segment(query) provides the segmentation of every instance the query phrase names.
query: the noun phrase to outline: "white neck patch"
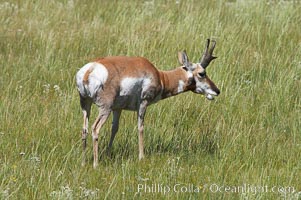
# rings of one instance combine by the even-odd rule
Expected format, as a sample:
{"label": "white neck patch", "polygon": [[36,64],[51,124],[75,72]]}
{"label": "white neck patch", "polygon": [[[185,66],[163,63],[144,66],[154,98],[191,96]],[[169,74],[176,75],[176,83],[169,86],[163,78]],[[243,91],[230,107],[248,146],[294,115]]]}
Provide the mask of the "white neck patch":
{"label": "white neck patch", "polygon": [[178,93],[180,93],[184,91],[184,88],[185,84],[183,80],[179,80],[178,85]]}
{"label": "white neck patch", "polygon": [[187,73],[188,79],[193,77],[193,73],[191,71],[187,71]]}

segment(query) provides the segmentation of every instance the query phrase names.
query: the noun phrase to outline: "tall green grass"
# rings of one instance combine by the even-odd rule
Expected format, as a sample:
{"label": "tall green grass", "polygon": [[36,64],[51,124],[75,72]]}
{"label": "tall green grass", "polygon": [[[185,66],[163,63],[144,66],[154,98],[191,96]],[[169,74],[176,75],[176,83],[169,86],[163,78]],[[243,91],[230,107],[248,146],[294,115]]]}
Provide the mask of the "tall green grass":
{"label": "tall green grass", "polygon": [[[144,1],[79,1],[75,0],[49,1],[14,1],[0,1],[0,199],[229,199],[301,199],[301,112],[300,92],[301,58],[300,3],[296,1]],[[191,60],[196,62],[201,55],[206,38],[214,38],[218,41],[215,53],[218,57],[207,70],[210,77],[221,90],[221,95],[212,103],[198,95],[187,93],[160,102],[148,108],[145,125],[145,143],[146,159],[138,161],[138,150],[136,113],[123,112],[118,133],[114,142],[112,159],[105,157],[103,152],[108,144],[111,118],[101,130],[100,146],[101,152],[100,165],[95,171],[92,167],[91,139],[89,142],[89,161],[85,167],[81,167],[81,137],[82,117],[74,77],[77,70],[84,64],[94,58],[109,55],[145,56],[160,69],[171,69],[177,66],[177,51],[186,49]],[[166,188],[179,184],[185,186],[191,185],[200,192],[162,192],[138,191],[139,184],[153,185],[160,184]],[[232,188],[245,185],[251,187],[268,187],[270,191],[220,192],[213,191],[213,184]],[[286,191],[271,191],[273,186],[286,187]],[[94,106],[91,120],[96,116],[97,110]]]}

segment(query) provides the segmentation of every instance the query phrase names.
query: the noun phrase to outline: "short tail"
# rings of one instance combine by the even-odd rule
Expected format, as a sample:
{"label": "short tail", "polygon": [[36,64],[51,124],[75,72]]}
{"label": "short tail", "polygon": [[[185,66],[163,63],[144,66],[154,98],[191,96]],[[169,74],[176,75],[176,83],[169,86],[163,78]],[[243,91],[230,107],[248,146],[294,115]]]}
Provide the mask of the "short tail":
{"label": "short tail", "polygon": [[88,97],[86,96],[92,97],[89,87],[89,77],[92,71],[93,71],[93,67],[87,66],[88,69],[84,69],[84,68],[79,71],[76,76],[76,80],[78,89],[79,92],[82,97]]}
{"label": "short tail", "polygon": [[89,96],[90,97],[91,97],[91,93],[89,89],[89,77],[94,68],[92,65],[85,73],[83,77],[83,80],[82,81],[85,94]]}
{"label": "short tail", "polygon": [[89,85],[88,84],[90,83],[83,81],[84,92],[86,96],[87,94],[89,97],[93,97],[92,96],[89,90]]}

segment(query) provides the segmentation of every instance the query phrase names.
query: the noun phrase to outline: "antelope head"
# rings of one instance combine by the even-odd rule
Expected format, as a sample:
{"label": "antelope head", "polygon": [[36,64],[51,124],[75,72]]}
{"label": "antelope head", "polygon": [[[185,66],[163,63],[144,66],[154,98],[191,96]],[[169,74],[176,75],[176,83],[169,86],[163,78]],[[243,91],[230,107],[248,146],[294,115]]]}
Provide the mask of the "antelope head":
{"label": "antelope head", "polygon": [[190,87],[189,85],[190,90],[194,92],[195,93],[204,95],[208,100],[213,100],[214,96],[218,96],[220,92],[220,91],[214,83],[208,76],[206,73],[206,69],[212,60],[213,60],[218,57],[212,56],[216,43],[213,39],[211,48],[209,50],[210,43],[210,39],[207,39],[207,41],[203,55],[199,61],[199,63],[193,63],[189,62],[189,60],[185,50],[183,52],[179,52],[178,55],[179,62],[183,65],[183,69],[187,71],[189,79]]}

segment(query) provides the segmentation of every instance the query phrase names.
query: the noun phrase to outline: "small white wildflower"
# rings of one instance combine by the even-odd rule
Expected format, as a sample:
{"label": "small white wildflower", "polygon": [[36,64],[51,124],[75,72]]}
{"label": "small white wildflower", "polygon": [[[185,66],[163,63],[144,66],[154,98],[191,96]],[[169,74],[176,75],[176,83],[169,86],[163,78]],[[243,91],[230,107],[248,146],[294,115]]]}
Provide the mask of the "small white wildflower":
{"label": "small white wildflower", "polygon": [[50,84],[44,84],[43,86],[44,88],[43,93],[44,93],[48,94],[50,89]]}
{"label": "small white wildflower", "polygon": [[30,160],[36,162],[40,162],[41,161],[39,157],[35,156],[34,156],[30,158]]}
{"label": "small white wildflower", "polygon": [[55,86],[53,88],[56,90],[54,91],[59,91],[60,89],[61,88],[57,85],[53,85]]}
{"label": "small white wildflower", "polygon": [[58,96],[62,96],[63,94],[59,86],[60,85],[54,85],[54,87],[53,87],[55,91],[58,95]]}
{"label": "small white wildflower", "polygon": [[5,3],[1,3],[0,6],[0,10],[11,10],[16,9],[14,10],[18,9],[18,6],[16,4],[7,2],[3,2]]}
{"label": "small white wildflower", "polygon": [[4,190],[0,190],[0,198],[1,198],[5,199],[9,197],[9,192],[10,188],[8,188]]}
{"label": "small white wildflower", "polygon": [[99,190],[100,189],[91,190],[93,189],[88,189],[84,187],[80,187],[80,188],[82,192],[80,196],[82,198],[89,197],[89,196],[93,197],[97,196],[97,194]]}
{"label": "small white wildflower", "polygon": [[64,197],[71,198],[72,200],[73,191],[68,185],[66,186],[62,186],[61,189],[62,192]]}
{"label": "small white wildflower", "polygon": [[245,80],[244,82],[248,85],[252,83],[252,81],[250,80]]}
{"label": "small white wildflower", "polygon": [[50,196],[55,198],[56,197],[58,192],[56,191],[52,191],[50,194]]}

